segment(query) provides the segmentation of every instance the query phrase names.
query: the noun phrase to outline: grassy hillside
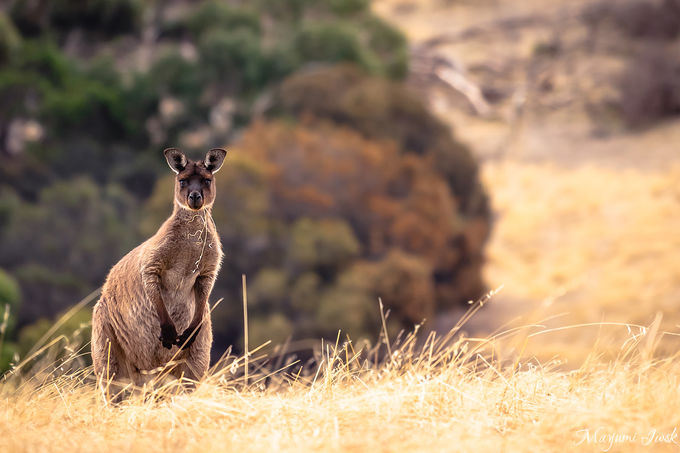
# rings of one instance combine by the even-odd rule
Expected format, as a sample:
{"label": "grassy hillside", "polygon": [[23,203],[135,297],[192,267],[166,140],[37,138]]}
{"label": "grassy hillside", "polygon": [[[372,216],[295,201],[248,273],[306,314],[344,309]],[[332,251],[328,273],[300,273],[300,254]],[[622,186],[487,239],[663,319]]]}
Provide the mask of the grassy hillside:
{"label": "grassy hillside", "polygon": [[[501,332],[494,337],[451,340],[457,329],[444,338],[417,344],[412,335],[391,346],[389,354],[385,343],[362,351],[348,341],[325,345],[318,350],[317,364],[295,371],[297,363],[287,362],[252,372],[247,383],[243,380],[243,358],[226,358],[189,394],[170,382],[153,390],[144,389],[117,405],[106,405],[92,382],[91,368],[68,367],[79,360],[76,351],[54,369],[36,364],[31,371],[8,378],[0,384],[0,434],[6,451],[52,451],[55,447],[67,451],[255,451],[555,451],[674,451],[678,446],[678,393],[680,362],[678,356],[654,357],[655,346],[662,336],[657,323],[646,329],[629,326],[629,338],[620,346],[617,358],[609,363],[598,362],[598,347],[592,348],[587,362],[580,368],[564,373],[557,362],[540,362],[520,350],[506,348],[512,343],[526,344],[528,338],[550,333],[537,327]],[[256,350],[250,363],[261,363]]]}

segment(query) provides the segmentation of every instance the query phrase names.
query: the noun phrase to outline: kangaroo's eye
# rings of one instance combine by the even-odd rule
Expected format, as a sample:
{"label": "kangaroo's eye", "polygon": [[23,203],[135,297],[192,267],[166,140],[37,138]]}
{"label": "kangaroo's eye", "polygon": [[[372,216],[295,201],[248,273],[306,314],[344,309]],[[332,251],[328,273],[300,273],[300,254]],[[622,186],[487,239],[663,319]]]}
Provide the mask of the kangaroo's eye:
{"label": "kangaroo's eye", "polygon": [[182,179],[178,182],[180,182],[180,188],[181,186],[183,188],[187,186],[187,181],[186,179]]}
{"label": "kangaroo's eye", "polygon": [[205,178],[204,183],[206,186],[210,186],[210,185],[212,181],[208,179],[206,179]]}

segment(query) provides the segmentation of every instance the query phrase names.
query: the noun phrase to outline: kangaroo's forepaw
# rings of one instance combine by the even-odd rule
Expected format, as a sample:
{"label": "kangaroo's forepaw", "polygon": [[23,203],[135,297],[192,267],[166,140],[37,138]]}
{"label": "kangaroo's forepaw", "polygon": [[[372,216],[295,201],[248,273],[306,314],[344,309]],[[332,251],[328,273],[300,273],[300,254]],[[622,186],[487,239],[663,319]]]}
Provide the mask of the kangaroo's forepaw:
{"label": "kangaroo's forepaw", "polygon": [[177,338],[177,334],[175,326],[172,324],[161,324],[161,334],[159,338],[163,346],[168,349],[171,349],[174,344],[176,344]]}
{"label": "kangaroo's forepaw", "polygon": [[201,327],[200,325],[197,327],[188,327],[177,339],[176,344],[182,349],[188,349],[192,344],[195,340],[200,331]]}

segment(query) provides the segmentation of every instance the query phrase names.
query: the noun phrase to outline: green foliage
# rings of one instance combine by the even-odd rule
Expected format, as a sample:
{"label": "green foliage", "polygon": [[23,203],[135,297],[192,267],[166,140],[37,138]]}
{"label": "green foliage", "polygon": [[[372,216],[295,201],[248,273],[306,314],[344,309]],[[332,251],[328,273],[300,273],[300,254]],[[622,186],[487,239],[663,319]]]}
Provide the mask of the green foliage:
{"label": "green foliage", "polygon": [[[19,310],[21,298],[20,288],[15,280],[4,270],[0,269],[0,339],[11,336],[16,321],[16,317]],[[5,318],[7,321],[5,325]]]}
{"label": "green foliage", "polygon": [[372,338],[379,332],[380,318],[377,309],[377,299],[374,299],[368,287],[369,283],[364,275],[354,269],[350,269],[339,276],[336,284],[325,289],[321,294],[317,302],[317,308],[314,320],[318,331],[328,338],[332,338],[340,329],[356,341],[366,338]]}
{"label": "green foliage", "polygon": [[282,17],[289,19],[298,20],[305,16],[320,17],[339,17],[355,16],[369,13],[370,0],[277,0],[275,3],[267,0],[258,0],[258,9],[261,11],[270,11],[273,17]]}
{"label": "green foliage", "polygon": [[330,23],[310,23],[304,24],[295,37],[294,42],[302,61],[321,62],[350,62],[355,63],[369,71],[377,71],[379,65],[374,56],[361,45],[359,31],[349,24],[332,22]]}
{"label": "green foliage", "polygon": [[243,89],[252,89],[261,85],[265,76],[263,72],[263,57],[260,50],[259,37],[250,31],[244,30],[231,31],[219,30],[212,30],[204,35],[199,44],[199,53],[202,65],[205,69],[205,73],[209,81],[227,85],[233,84],[232,91]]}
{"label": "green foliage", "polygon": [[230,32],[245,31],[255,35],[260,35],[260,21],[257,14],[253,11],[246,9],[231,6],[219,1],[209,1],[201,4],[188,20],[186,26],[195,38],[200,38],[204,33],[216,30],[221,30]]}
{"label": "green foliage", "polygon": [[283,344],[294,332],[294,327],[290,321],[283,315],[279,313],[272,313],[274,314],[257,317],[250,325],[249,328],[250,344],[251,348],[259,346],[269,341],[275,345]]}
{"label": "green foliage", "polygon": [[316,272],[310,271],[302,274],[298,277],[290,290],[290,296],[291,306],[296,310],[303,314],[308,314],[313,313],[318,302],[320,293],[321,283],[321,279]]}
{"label": "green foliage", "polygon": [[137,78],[135,86],[137,92],[143,93],[151,91],[157,93],[157,97],[164,95],[172,95],[189,104],[193,112],[197,107],[203,84],[202,76],[198,65],[183,58],[178,52],[173,50],[164,53],[155,61],[148,74]]}
{"label": "green foliage", "polygon": [[20,299],[20,290],[16,282],[9,274],[0,268],[0,306],[9,305],[11,310],[15,312],[18,307]]}
{"label": "green foliage", "polygon": [[90,67],[83,70],[76,68],[54,49],[47,46],[42,46],[37,51],[37,55],[31,63],[35,65],[32,69],[42,74],[51,74],[49,88],[44,91],[40,116],[57,135],[68,136],[80,130],[86,130],[90,135],[99,140],[114,140],[127,132],[129,128],[126,105],[121,94],[123,90],[120,77],[113,69],[113,63],[106,60],[96,60]]}
{"label": "green foliage", "polygon": [[258,11],[266,11],[271,16],[283,21],[295,23],[302,18],[309,7],[317,3],[317,0],[279,0],[275,1],[267,0],[255,0],[253,1],[257,6]]}
{"label": "green foliage", "polygon": [[28,147],[25,160],[36,159],[43,166],[63,177],[86,172],[101,180],[105,180],[115,159],[127,160],[124,152],[110,153],[111,142],[119,142],[123,137],[132,141],[139,138],[144,125],[140,121],[137,108],[130,108],[132,99],[127,96],[120,77],[110,60],[95,59],[88,66],[80,67],[67,58],[50,41],[26,41],[5,70],[0,72],[0,97],[5,107],[5,114],[10,117],[0,118],[0,127],[13,116],[35,118],[44,126],[45,131],[41,146]]}
{"label": "green foliage", "polygon": [[390,333],[396,334],[400,328],[417,324],[426,319],[430,319],[434,311],[436,299],[430,266],[421,258],[409,255],[397,250],[393,250],[378,261],[358,261],[338,276],[336,283],[321,294],[318,300],[316,319],[325,335],[341,329],[353,339],[371,338],[380,330],[381,324],[379,312],[378,297],[382,299],[391,310],[393,322],[389,323]]}
{"label": "green foliage", "polygon": [[125,130],[125,107],[120,103],[117,91],[104,84],[94,83],[83,83],[78,88],[72,87],[63,87],[67,90],[50,90],[45,96],[42,116],[45,120],[50,122],[51,127],[57,130],[70,130],[84,128],[105,139],[120,136]]}
{"label": "green foliage", "polygon": [[[66,338],[68,343],[72,349],[77,348],[85,344],[91,336],[91,328],[92,310],[89,308],[84,308],[79,310],[63,322],[57,330],[52,335],[44,339],[47,341],[62,336]],[[57,315],[54,320],[45,318],[40,318],[35,322],[24,327],[20,330],[16,347],[17,352],[23,357],[38,343],[53,326],[55,322],[60,320],[65,312]]]}
{"label": "green foliage", "polygon": [[20,45],[21,39],[16,29],[5,13],[0,12],[0,66],[7,63],[12,55],[16,52]]}
{"label": "green foliage", "polygon": [[16,344],[8,342],[4,342],[6,343],[0,344],[0,375],[4,372],[8,370],[15,361],[15,357],[17,349]]}
{"label": "green foliage", "polygon": [[0,258],[0,266],[15,269],[14,274],[21,284],[25,294],[25,300],[39,300],[46,294],[50,294],[49,305],[25,304],[24,311],[33,315],[53,314],[71,304],[100,284],[112,264],[135,244],[137,237],[135,229],[135,203],[128,193],[116,186],[100,187],[90,179],[81,178],[70,181],[60,181],[42,191],[37,202],[14,206],[15,210],[8,215],[9,220],[0,241],[3,252]]}
{"label": "green foliage", "polygon": [[369,7],[370,1],[368,0],[327,0],[328,5],[333,13],[341,15],[350,15],[359,13],[367,11]]}
{"label": "green foliage", "polygon": [[430,319],[434,311],[436,302],[435,287],[432,271],[432,266],[425,258],[409,254],[397,249],[393,249],[378,262],[363,265],[358,271],[370,284],[374,300],[380,297],[393,309],[393,313],[406,325],[418,323],[425,319]]}
{"label": "green foliage", "polygon": [[373,52],[380,58],[384,67],[384,73],[389,77],[395,79],[402,79],[407,75],[408,69],[408,47],[406,39],[404,35],[396,29],[378,17],[371,15],[364,20],[362,27],[368,36],[368,45]]}
{"label": "green foliage", "polygon": [[13,68],[23,73],[39,75],[44,82],[55,87],[61,88],[67,85],[74,74],[74,68],[72,64],[51,41],[43,40],[39,41],[25,41],[16,59],[12,61]]}
{"label": "green foliage", "polygon": [[283,271],[272,268],[265,268],[257,274],[252,284],[252,288],[250,300],[254,306],[261,310],[267,307],[275,306],[278,301],[284,298],[288,291],[288,277]]}
{"label": "green foliage", "polygon": [[294,42],[286,41],[281,41],[270,47],[265,47],[262,54],[262,72],[264,75],[263,84],[270,84],[273,82],[277,82],[294,72],[301,64],[300,56],[295,46]]}
{"label": "green foliage", "polygon": [[335,269],[343,266],[360,254],[360,245],[352,230],[345,221],[326,219],[316,221],[306,218],[302,218],[294,223],[291,228],[291,235],[288,247],[288,256],[291,263],[298,269],[331,272]]}
{"label": "green foliage", "polygon": [[11,17],[23,33],[29,36],[35,36],[48,31],[53,31],[64,35],[75,28],[84,29],[89,35],[105,38],[109,38],[122,34],[136,32],[139,28],[142,11],[142,2],[138,0],[68,0],[34,1],[15,0],[10,10]]}

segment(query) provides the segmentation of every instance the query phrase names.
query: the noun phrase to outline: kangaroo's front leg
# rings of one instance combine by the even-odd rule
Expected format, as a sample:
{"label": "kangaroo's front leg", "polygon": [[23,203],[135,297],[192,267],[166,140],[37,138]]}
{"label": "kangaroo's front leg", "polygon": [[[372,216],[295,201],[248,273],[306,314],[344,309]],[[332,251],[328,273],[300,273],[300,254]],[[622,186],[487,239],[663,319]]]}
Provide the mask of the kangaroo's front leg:
{"label": "kangaroo's front leg", "polygon": [[143,287],[147,297],[153,304],[156,309],[160,323],[160,335],[159,339],[165,348],[170,349],[176,344],[177,336],[176,328],[161,297],[161,272],[162,266],[160,260],[151,258],[148,262],[143,265],[142,274]]}
{"label": "kangaroo's front leg", "polygon": [[188,349],[195,340],[202,326],[205,310],[215,279],[215,274],[210,274],[206,275],[201,275],[197,278],[193,288],[196,306],[193,318],[189,326],[178,338],[176,344],[182,349]]}

